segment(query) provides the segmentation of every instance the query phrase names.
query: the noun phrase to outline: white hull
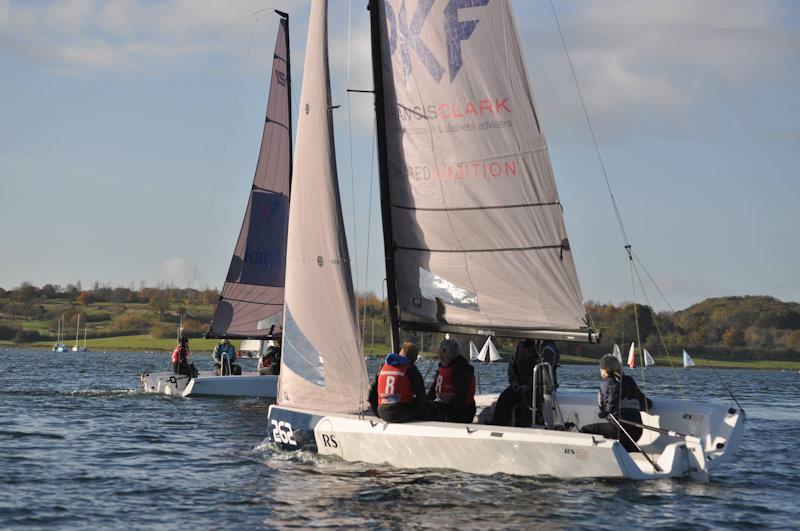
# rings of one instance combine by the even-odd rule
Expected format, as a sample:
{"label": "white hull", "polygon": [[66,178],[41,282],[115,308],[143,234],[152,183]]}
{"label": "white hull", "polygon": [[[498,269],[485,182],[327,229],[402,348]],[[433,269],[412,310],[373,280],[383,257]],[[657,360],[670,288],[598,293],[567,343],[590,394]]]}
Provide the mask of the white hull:
{"label": "white hull", "polygon": [[256,372],[244,372],[240,375],[224,376],[216,376],[213,371],[201,371],[197,378],[191,379],[186,376],[174,374],[173,372],[143,373],[140,378],[142,388],[145,392],[187,397],[192,396],[236,396],[269,398],[274,399],[277,395],[278,376],[270,375],[261,375]]}
{"label": "white hull", "polygon": [[[644,424],[696,436],[686,440],[645,431],[638,443],[661,467],[660,473],[640,454],[629,454],[618,442],[595,435],[553,430],[431,422],[388,424],[372,416],[344,415],[273,406],[269,410],[269,439],[283,449],[309,451],[372,464],[386,464],[400,468],[444,468],[479,474],[504,473],[521,476],[551,476],[565,478],[611,478],[650,479],[686,476],[707,480],[709,472],[728,459],[738,444],[743,430],[744,413],[727,407],[654,397],[655,407],[649,415],[643,413]],[[581,426],[603,421],[597,417],[596,395],[592,393],[559,393],[559,405],[565,420]],[[479,420],[488,418],[497,395],[478,396]]]}

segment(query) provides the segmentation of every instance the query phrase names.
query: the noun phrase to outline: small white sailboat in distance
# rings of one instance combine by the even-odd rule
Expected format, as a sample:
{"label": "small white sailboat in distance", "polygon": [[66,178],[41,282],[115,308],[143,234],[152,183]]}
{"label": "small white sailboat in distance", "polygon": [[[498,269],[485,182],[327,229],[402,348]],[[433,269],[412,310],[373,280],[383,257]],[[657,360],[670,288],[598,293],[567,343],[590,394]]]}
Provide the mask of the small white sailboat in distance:
{"label": "small white sailboat in distance", "polygon": [[56,343],[53,347],[52,350],[56,352],[67,352],[69,349],[65,344],[63,340],[64,330],[63,323],[64,325],[64,316],[62,315],[61,319],[58,320],[57,339]]}
{"label": "small white sailboat in distance", "polygon": [[652,366],[656,364],[655,360],[646,348],[643,348],[644,358],[645,367],[647,367]]}
{"label": "small white sailboat in distance", "polygon": [[616,342],[613,346],[612,356],[613,355],[622,365],[623,361],[620,348]]}
{"label": "small white sailboat in distance", "polygon": [[634,368],[635,366],[635,344],[636,343],[632,342],[629,350],[627,364],[630,368]]}
{"label": "small white sailboat in distance", "polygon": [[496,348],[490,336],[489,336],[483,346],[477,357],[477,360],[483,363],[491,363],[502,360],[502,358]]}
{"label": "small white sailboat in distance", "polygon": [[683,364],[684,368],[686,368],[694,366],[695,364],[690,356],[686,350],[684,348],[683,353]]}
{"label": "small white sailboat in distance", "polygon": [[84,345],[82,346],[79,345],[80,318],[80,314],[78,314],[76,330],[76,335],[75,344],[70,351],[75,352],[84,352],[88,350],[85,344],[86,338],[86,334],[84,334]]}
{"label": "small white sailboat in distance", "polygon": [[481,361],[480,354],[474,342],[470,340],[469,344],[470,354],[470,361]]}

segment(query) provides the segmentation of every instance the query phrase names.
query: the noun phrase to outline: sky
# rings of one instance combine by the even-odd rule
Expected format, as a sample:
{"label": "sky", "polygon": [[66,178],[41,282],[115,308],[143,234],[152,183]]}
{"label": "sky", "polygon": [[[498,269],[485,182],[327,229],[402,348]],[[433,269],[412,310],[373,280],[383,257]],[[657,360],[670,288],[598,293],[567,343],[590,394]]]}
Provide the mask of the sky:
{"label": "sky", "polygon": [[[9,289],[25,281],[35,283],[174,284],[221,288],[240,227],[258,153],[277,18],[263,9],[276,8],[289,12],[295,101],[299,97],[308,13],[308,1],[204,0],[67,0],[24,2],[0,0],[0,286]],[[761,294],[800,302],[800,239],[797,235],[800,184],[800,2],[772,0],[608,0],[601,2],[553,0],[632,248],[676,310],[712,296]],[[619,303],[632,297],[622,239],[548,0],[512,1],[532,86],[549,149],[585,301]],[[346,89],[372,89],[366,0],[330,0],[329,24],[334,115],[340,189],[356,288],[381,294],[384,275],[371,94],[347,94]],[[667,307],[648,283],[649,299],[658,310]]]}

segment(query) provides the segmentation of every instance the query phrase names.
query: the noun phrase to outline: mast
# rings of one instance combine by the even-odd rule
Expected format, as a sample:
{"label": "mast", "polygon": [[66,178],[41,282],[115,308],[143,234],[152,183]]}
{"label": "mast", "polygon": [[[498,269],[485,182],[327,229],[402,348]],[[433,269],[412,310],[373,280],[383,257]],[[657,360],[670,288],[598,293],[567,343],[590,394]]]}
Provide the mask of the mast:
{"label": "mast", "polygon": [[375,99],[375,107],[379,171],[379,175],[386,275],[391,348],[391,352],[396,352],[399,347],[399,315],[397,303],[396,279],[394,263],[394,244],[389,196],[388,161],[385,117],[382,54],[382,44],[380,32],[380,8],[377,0],[370,0],[368,7],[370,14],[373,78]]}
{"label": "mast", "polygon": [[76,335],[75,346],[77,349],[78,345],[79,339],[80,317],[80,314],[78,314],[77,324],[76,329]]}

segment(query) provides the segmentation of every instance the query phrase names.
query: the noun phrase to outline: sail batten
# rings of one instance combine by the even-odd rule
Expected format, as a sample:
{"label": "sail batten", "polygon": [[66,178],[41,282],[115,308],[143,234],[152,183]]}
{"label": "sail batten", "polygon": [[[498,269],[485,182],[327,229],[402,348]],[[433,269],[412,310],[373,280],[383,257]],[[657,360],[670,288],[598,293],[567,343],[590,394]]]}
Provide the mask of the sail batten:
{"label": "sail batten", "polygon": [[244,218],[225,281],[206,337],[248,338],[265,339],[279,335],[283,306],[286,246],[291,172],[291,86],[289,66],[288,16],[283,14],[279,24],[274,54],[265,121],[259,155]]}
{"label": "sail batten", "polygon": [[376,0],[371,4],[379,9],[380,73],[376,81],[384,102],[377,115],[386,154],[381,166],[384,213],[384,238],[387,244],[387,276],[393,324],[420,330],[488,329],[515,332],[516,337],[543,337],[532,334],[541,332],[591,341],[583,302],[544,136],[541,131],[509,0],[473,0],[469,2],[434,2],[427,0]]}

